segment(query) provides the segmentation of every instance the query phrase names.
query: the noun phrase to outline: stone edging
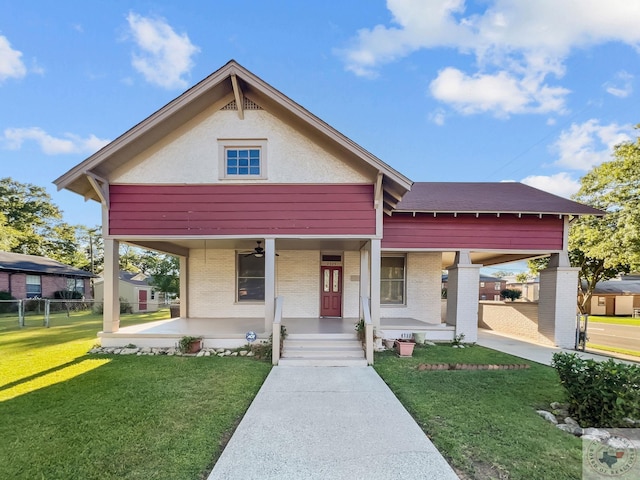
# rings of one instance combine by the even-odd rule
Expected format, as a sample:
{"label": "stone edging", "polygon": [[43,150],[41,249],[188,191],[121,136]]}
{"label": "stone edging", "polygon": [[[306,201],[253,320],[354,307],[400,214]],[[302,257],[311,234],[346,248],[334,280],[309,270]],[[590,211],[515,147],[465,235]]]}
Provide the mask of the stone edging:
{"label": "stone edging", "polygon": [[436,364],[426,364],[422,363],[416,367],[419,371],[424,371],[428,370],[432,371],[453,370],[512,370],[527,369],[531,366],[527,364],[458,364],[451,363],[447,364],[446,363]]}
{"label": "stone edging", "polygon": [[141,356],[148,356],[161,355],[174,356],[203,357],[216,356],[220,357],[231,356],[251,357],[255,356],[254,352],[246,349],[232,350],[221,348],[205,348],[194,354],[185,354],[175,347],[165,348],[139,347],[94,347],[87,353],[92,354],[132,355]]}

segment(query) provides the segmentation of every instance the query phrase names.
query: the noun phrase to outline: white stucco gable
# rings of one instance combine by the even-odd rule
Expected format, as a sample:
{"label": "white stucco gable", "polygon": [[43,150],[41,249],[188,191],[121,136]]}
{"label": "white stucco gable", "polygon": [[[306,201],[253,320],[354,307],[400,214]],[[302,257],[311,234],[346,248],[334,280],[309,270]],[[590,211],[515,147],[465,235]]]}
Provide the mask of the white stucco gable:
{"label": "white stucco gable", "polygon": [[[362,165],[339,157],[328,151],[325,147],[265,110],[247,110],[241,120],[236,111],[220,109],[216,106],[208,109],[132,159],[111,173],[108,178],[110,183],[127,184],[164,184],[177,183],[200,184],[245,182],[270,183],[369,183],[374,182],[377,172],[370,168],[365,171]],[[232,180],[224,178],[224,149],[218,147],[222,143],[230,145],[253,141],[264,144],[262,160],[266,178]]]}

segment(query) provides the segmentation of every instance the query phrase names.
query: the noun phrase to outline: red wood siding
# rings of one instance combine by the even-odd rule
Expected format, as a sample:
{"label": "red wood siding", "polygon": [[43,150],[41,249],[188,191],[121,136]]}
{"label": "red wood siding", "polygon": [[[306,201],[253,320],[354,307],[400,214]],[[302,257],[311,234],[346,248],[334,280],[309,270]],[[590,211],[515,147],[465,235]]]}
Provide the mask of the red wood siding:
{"label": "red wood siding", "polygon": [[524,216],[520,219],[515,215],[482,215],[477,218],[473,215],[438,215],[418,214],[414,217],[406,214],[396,214],[390,217],[384,216],[384,234],[382,242],[382,248],[433,248],[446,250],[459,249],[532,250],[562,250],[564,221],[556,216],[544,216],[540,218],[536,216]]}
{"label": "red wood siding", "polygon": [[359,184],[334,185],[174,185],[110,185],[109,231],[113,235],[178,235],[182,236],[278,234],[285,235],[375,235],[375,211],[373,205],[373,185]]}

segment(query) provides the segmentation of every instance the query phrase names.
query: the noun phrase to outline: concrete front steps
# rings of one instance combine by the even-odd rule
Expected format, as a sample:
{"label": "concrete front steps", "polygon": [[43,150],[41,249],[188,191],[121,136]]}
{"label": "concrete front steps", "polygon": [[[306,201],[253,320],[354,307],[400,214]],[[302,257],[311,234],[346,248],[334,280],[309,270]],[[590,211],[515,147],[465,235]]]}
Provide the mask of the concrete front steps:
{"label": "concrete front steps", "polygon": [[282,354],[279,362],[280,366],[367,366],[364,349],[356,334],[348,333],[338,333],[334,334],[289,334],[284,341]]}

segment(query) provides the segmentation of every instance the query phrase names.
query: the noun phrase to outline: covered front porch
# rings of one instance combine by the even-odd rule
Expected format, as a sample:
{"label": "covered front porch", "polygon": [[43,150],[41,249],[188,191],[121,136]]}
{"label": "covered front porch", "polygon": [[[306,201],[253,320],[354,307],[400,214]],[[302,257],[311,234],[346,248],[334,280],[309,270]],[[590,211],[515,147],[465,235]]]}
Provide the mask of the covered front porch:
{"label": "covered front porch", "polygon": [[[132,344],[141,347],[149,347],[168,348],[176,346],[182,336],[203,336],[205,348],[237,348],[247,344],[246,336],[247,332],[256,332],[257,341],[267,341],[272,332],[265,329],[265,319],[261,317],[251,318],[174,318],[120,328],[117,332],[99,332],[102,347],[114,347]],[[427,340],[446,341],[453,339],[454,327],[439,323],[430,323],[413,318],[382,318],[380,327],[375,329],[382,338],[400,338],[410,335],[414,332],[425,332]],[[282,318],[281,323],[286,329],[287,334],[312,334],[316,335],[347,334],[356,334],[355,327],[360,319],[354,318]]]}

